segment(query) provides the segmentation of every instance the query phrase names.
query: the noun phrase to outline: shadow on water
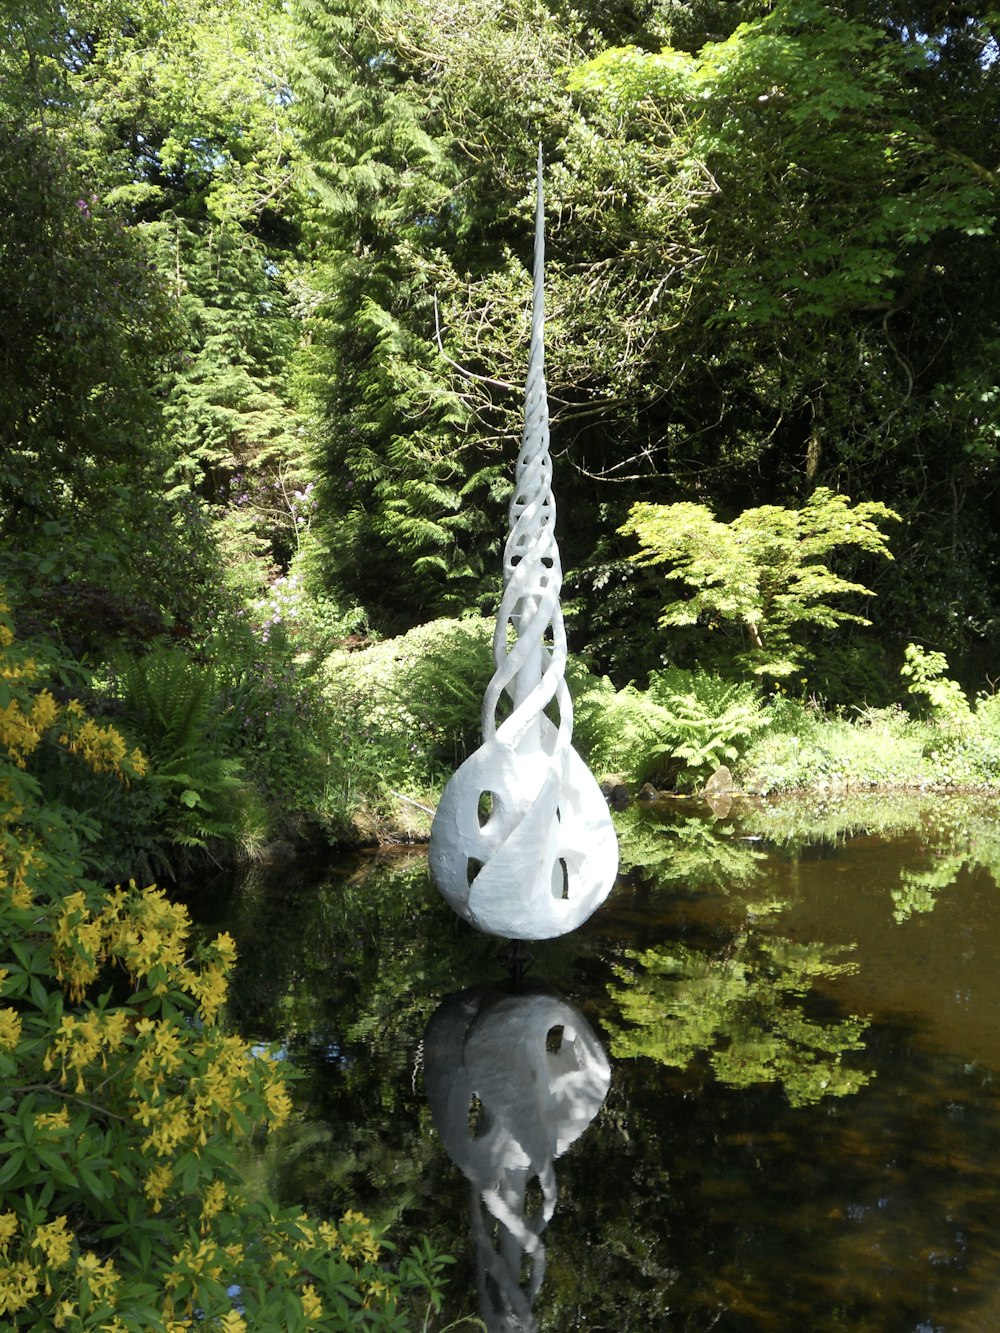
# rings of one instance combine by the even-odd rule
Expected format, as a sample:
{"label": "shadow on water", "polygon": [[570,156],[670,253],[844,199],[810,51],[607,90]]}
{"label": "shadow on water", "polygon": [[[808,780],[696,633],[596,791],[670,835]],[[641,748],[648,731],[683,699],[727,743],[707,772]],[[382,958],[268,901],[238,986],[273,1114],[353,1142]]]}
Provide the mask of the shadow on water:
{"label": "shadow on water", "polygon": [[[984,1333],[1000,1326],[1000,895],[1000,839],[989,803],[940,801],[919,804],[820,802],[736,810],[721,820],[690,806],[630,813],[621,826],[624,876],[608,903],[576,934],[537,945],[529,993],[544,997],[545,1013],[513,1019],[494,943],[459,922],[430,888],[420,853],[287,869],[195,900],[204,922],[233,932],[241,957],[229,1017],[251,1041],[276,1040],[303,1072],[294,1089],[297,1121],[250,1166],[285,1198],[334,1215],[351,1205],[390,1221],[400,1246],[424,1233],[454,1256],[448,1317],[473,1312],[484,1289],[484,1255],[508,1252],[518,1318],[492,1315],[490,1327],[550,1330],[722,1330],[734,1333],[869,1330],[890,1333]],[[523,1212],[469,1211],[478,1160],[497,1199],[523,1197]],[[602,1104],[598,1095],[601,1050],[610,1057],[610,1084]],[[527,1038],[526,1057],[498,1037],[504,1027]],[[449,1086],[461,1107],[449,1128],[441,1117]],[[540,1259],[530,1264],[504,1240],[503,1227]],[[509,1109],[533,1105],[528,1131]],[[502,1142],[520,1165],[496,1167]],[[485,1309],[500,1306],[495,1275]],[[442,1079],[443,1050],[456,1072]]]}

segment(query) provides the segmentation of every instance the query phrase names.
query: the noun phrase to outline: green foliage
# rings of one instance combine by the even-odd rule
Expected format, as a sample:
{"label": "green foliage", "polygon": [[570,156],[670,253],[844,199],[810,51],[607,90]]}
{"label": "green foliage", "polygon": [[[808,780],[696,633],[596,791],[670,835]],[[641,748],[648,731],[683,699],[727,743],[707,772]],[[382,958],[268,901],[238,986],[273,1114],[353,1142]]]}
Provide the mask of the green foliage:
{"label": "green foliage", "polygon": [[281,832],[300,832],[314,819],[330,777],[332,720],[323,699],[320,667],[332,639],[345,639],[356,618],[339,616],[332,606],[305,598],[294,576],[274,582],[267,595],[247,608],[231,609],[219,615],[203,649],[215,668],[218,685],[218,733],[225,752],[238,758],[266,803],[270,826]]}
{"label": "green foliage", "polygon": [[841,547],[890,559],[886,537],[876,523],[898,517],[882,503],[864,501],[854,506],[847,497],[817,487],[798,511],[769,506],[746,510],[729,524],[718,521],[705,506],[685,502],[667,506],[638,503],[621,531],[638,539],[641,548],[634,561],[645,566],[665,566],[667,577],[688,584],[692,595],[666,604],[661,614],[660,625],[701,625],[708,631],[722,625],[736,625],[744,637],[744,645],[735,660],[758,676],[785,677],[799,670],[811,654],[800,636],[811,627],[830,629],[846,621],[869,625],[864,618],[835,604],[846,594],[872,596],[871,590],[832,571],[825,561]]}
{"label": "green foliage", "polygon": [[323,668],[324,695],[330,710],[330,735],[333,754],[330,801],[341,823],[349,826],[353,814],[365,809],[385,815],[396,809],[398,792],[424,801],[479,744],[482,697],[493,671],[492,622],[482,619],[434,621],[402,635],[356,652],[334,651]]}
{"label": "green foliage", "polygon": [[739,785],[745,790],[762,795],[798,789],[922,785],[934,782],[934,769],[925,756],[924,738],[902,708],[866,709],[854,721],[840,714],[825,714],[815,707],[782,697],[771,705],[771,726],[748,749],[737,769]]}
{"label": "green foliage", "polygon": [[[701,816],[674,818],[662,822],[638,805],[617,813],[615,819],[623,868],[632,868],[659,886],[686,893],[717,890],[728,893],[737,890],[745,890],[759,881],[765,855],[753,843],[735,836],[731,826],[712,822]],[[753,913],[759,918],[772,909],[756,900]]]}
{"label": "green foliage", "polygon": [[607,678],[581,693],[576,705],[576,735],[597,772],[620,774],[634,781],[675,782],[687,790],[704,781],[720,764],[734,762],[752,737],[767,725],[768,718],[756,687],[743,683],[730,683],[701,671],[689,672],[673,667],[650,675],[648,689],[644,693],[631,684],[617,693]]}
{"label": "green foliage", "polygon": [[232,837],[242,822],[239,811],[246,806],[248,788],[240,761],[224,753],[215,719],[218,707],[219,685],[215,670],[194,660],[186,650],[172,645],[155,645],[141,657],[121,658],[116,665],[114,690],[130,733],[135,736],[150,762],[149,784],[162,797],[161,827],[168,843],[180,848],[205,848],[211,841]]}
{"label": "green foliage", "polygon": [[971,720],[972,709],[959,683],[947,676],[948,663],[944,653],[924,650],[918,644],[908,643],[904,653],[904,663],[900,670],[901,675],[912,682],[906,688],[911,697],[922,701],[930,718],[947,729],[965,730]]}
{"label": "green foliage", "polygon": [[[956,711],[917,721],[900,706],[858,709],[853,718],[783,697],[769,705],[770,727],[754,739],[737,765],[737,782],[747,791],[766,794],[816,788],[914,787],[919,788],[979,787],[996,788],[1000,783],[1000,715],[993,695],[979,697],[974,710],[968,707],[964,694],[955,706],[953,692],[947,689],[944,701]],[[929,688],[936,688],[945,665],[931,655]]]}
{"label": "green foliage", "polygon": [[704,1051],[718,1080],[736,1088],[771,1082],[779,1084],[793,1107],[807,1105],[823,1098],[850,1095],[866,1084],[872,1076],[842,1063],[846,1053],[863,1049],[866,1021],[853,1016],[834,1020],[812,1019],[801,1004],[817,978],[829,978],[855,969],[851,962],[836,961],[836,952],[747,928],[737,933],[723,953],[713,956],[680,943],[627,953],[629,961],[614,968],[620,984],[612,989],[624,1023],[614,1025],[610,1049],[618,1059],[648,1058],[683,1069]]}
{"label": "green foliage", "polygon": [[193,941],[187,911],[154,888],[105,891],[79,874],[74,835],[57,807],[45,805],[28,765],[49,735],[93,769],[127,780],[141,779],[142,760],[113,728],[99,727],[74,703],[60,710],[49,692],[37,688],[35,667],[0,614],[0,924],[5,965],[0,974],[0,1118],[4,1131],[0,1167],[0,1310],[11,1329],[111,1329],[174,1333],[194,1320],[217,1333],[408,1328],[411,1298],[431,1311],[438,1306],[442,1258],[425,1245],[389,1269],[367,1219],[349,1209],[335,1225],[245,1194],[237,1149],[253,1132],[277,1127],[290,1115],[285,1061],[253,1051],[218,1022],[236,949],[227,933],[210,942]]}

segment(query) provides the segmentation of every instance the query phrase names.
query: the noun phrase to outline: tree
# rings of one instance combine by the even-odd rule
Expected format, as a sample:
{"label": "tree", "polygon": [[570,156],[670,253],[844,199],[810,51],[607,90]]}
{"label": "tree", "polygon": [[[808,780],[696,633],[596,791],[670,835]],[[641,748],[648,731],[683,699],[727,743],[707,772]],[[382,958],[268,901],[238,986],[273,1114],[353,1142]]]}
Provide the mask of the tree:
{"label": "tree", "polygon": [[309,368],[328,523],[323,533],[330,576],[396,625],[489,598],[496,564],[493,550],[520,423],[530,256],[532,156],[539,137],[547,159],[550,400],[568,594],[578,600],[577,634],[621,673],[642,651],[648,591],[629,578],[617,529],[634,501],[690,501],[731,513],[758,504],[799,504],[816,484],[895,506],[904,518],[900,560],[880,583],[890,623],[935,622],[945,642],[987,627],[992,611],[995,344],[1000,313],[988,275],[995,265],[996,92],[987,15],[966,24],[928,5],[907,24],[890,8],[857,3],[692,4],[644,10],[624,34],[619,18],[516,7],[498,18],[485,7],[344,1],[333,10],[307,2],[297,8],[304,47],[295,86],[316,172],[309,197],[317,295]]}
{"label": "tree", "polygon": [[731,623],[745,638],[735,660],[756,675],[783,678],[800,669],[811,654],[802,634],[811,627],[831,629],[845,622],[870,624],[865,618],[836,604],[844,595],[872,596],[872,590],[833,571],[825,561],[840,548],[891,559],[886,536],[876,524],[899,517],[880,502],[862,502],[853,506],[848,498],[819,486],[797,511],[770,505],[746,510],[729,524],[718,521],[706,507],[687,502],[666,506],[635,504],[622,531],[638,538],[641,550],[632,558],[640,565],[666,568],[667,577],[686,583],[692,594],[664,605],[660,625],[699,625],[707,630]]}
{"label": "tree", "polygon": [[[3,242],[13,272],[4,327],[4,434],[10,439],[0,479],[0,521],[9,541],[8,568],[38,600],[37,622],[65,624],[75,650],[101,651],[100,641],[122,632],[143,639],[170,624],[187,633],[217,589],[219,538],[227,538],[226,556],[260,554],[266,567],[289,559],[296,544],[295,490],[305,487],[302,425],[293,408],[288,361],[297,336],[292,307],[294,226],[285,207],[294,173],[294,146],[286,120],[282,11],[268,0],[241,7],[141,0],[78,0],[60,8],[30,5],[1,29],[3,184],[17,201],[4,211]],[[220,531],[214,523],[231,508],[237,517]]]}
{"label": "tree", "polygon": [[692,214],[703,240],[700,263],[690,269],[673,338],[661,347],[661,379],[674,387],[660,431],[659,467],[734,510],[752,498],[783,502],[818,483],[894,504],[906,522],[898,548],[906,557],[884,581],[888,616],[933,621],[950,642],[987,618],[985,572],[992,567],[993,381],[999,309],[981,278],[994,262],[996,122],[996,84],[988,14],[963,21],[940,7],[927,6],[904,22],[888,6],[778,3],[700,48],[605,51],[571,74],[571,83],[610,141],[639,141],[653,162],[700,162],[711,186]]}

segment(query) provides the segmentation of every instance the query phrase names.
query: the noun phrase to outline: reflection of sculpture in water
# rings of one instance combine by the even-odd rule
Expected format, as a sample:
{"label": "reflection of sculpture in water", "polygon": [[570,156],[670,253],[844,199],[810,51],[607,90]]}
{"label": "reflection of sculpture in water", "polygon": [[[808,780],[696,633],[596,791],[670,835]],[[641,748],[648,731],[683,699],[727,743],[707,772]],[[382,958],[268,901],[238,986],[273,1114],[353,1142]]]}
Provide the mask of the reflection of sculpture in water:
{"label": "reflection of sculpture in water", "polygon": [[532,1306],[544,1278],[545,1250],[539,1236],[553,1215],[557,1194],[553,1162],[583,1133],[602,1105],[610,1084],[610,1069],[603,1049],[581,1013],[557,994],[541,990],[512,994],[484,985],[447,998],[433,1015],[425,1034],[425,1085],[434,1123],[450,1156],[469,1180],[481,1313],[491,1333],[536,1329]]}
{"label": "reflection of sculpture in water", "polygon": [[[440,891],[458,913],[484,932],[518,940],[539,940],[576,929],[605,899],[613,886],[618,864],[617,841],[605,801],[592,775],[572,745],[572,705],[564,679],[567,651],[560,601],[561,567],[554,532],[555,518],[544,371],[543,220],[541,161],[539,156],[533,312],[522,449],[517,460],[503,565],[503,593],[493,641],[495,671],[481,707],[483,744],[454,774],[443,794],[433,823],[429,859],[432,876]],[[515,632],[514,646],[508,646],[508,626]]]}

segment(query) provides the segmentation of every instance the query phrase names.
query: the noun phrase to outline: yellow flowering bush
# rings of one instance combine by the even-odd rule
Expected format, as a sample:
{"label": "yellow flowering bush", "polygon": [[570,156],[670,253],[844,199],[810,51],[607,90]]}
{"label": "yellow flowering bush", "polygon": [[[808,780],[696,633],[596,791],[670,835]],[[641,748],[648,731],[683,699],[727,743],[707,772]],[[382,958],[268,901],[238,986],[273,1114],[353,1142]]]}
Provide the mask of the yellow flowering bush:
{"label": "yellow flowering bush", "polygon": [[6,608],[0,604],[0,1242],[0,1328],[157,1333],[196,1329],[212,1333],[409,1328],[414,1301],[437,1308],[441,1259],[425,1248],[389,1268],[367,1220],[349,1211],[336,1226],[243,1194],[235,1149],[253,1133],[278,1127],[292,1112],[281,1062],[256,1053],[218,1022],[236,955],[229,935],[198,943],[187,912],[158,889],[131,884],[107,890],[81,877],[72,830],[57,808],[46,806],[30,770],[31,756],[44,741],[62,745],[94,771],[112,772],[125,782],[142,777],[143,761],[112,727],[97,726],[73,702],[62,706],[41,687],[34,659],[17,644]]}

